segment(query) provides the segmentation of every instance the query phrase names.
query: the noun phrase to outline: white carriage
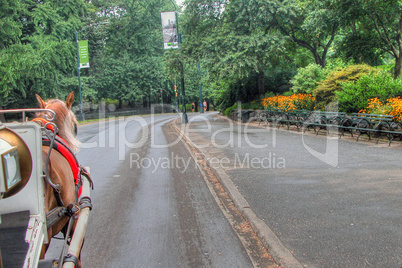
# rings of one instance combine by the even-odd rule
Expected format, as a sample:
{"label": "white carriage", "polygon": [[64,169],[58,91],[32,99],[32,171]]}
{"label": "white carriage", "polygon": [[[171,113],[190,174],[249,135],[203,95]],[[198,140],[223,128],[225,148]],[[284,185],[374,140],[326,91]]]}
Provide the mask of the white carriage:
{"label": "white carriage", "polygon": [[[10,123],[4,123],[0,122],[0,268],[17,267],[76,267],[73,262],[64,262],[64,258],[69,254],[73,256],[79,256],[86,228],[90,207],[83,208],[76,215],[76,228],[69,244],[64,246],[59,258],[55,260],[39,260],[43,243],[47,243],[50,238],[47,234],[47,217],[44,202],[44,172],[42,168],[42,135],[43,129],[36,123],[32,122]],[[82,192],[80,198],[89,198],[91,187],[89,179],[83,179]],[[44,111],[39,109],[23,109],[17,110],[0,111],[0,113],[22,113],[22,118],[25,118],[25,112]],[[53,114],[51,110],[45,111]]]}

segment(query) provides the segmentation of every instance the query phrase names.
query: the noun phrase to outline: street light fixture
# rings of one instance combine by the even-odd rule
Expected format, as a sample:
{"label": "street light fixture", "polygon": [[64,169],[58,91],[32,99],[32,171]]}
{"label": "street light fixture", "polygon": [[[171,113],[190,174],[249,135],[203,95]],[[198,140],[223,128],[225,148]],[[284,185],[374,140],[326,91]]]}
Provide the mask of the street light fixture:
{"label": "street light fixture", "polygon": [[100,25],[109,24],[109,22],[102,22],[98,23],[90,24],[86,26],[79,31],[76,31],[76,36],[77,54],[77,66],[78,82],[79,90],[80,108],[80,120],[85,120],[83,112],[83,108],[82,97],[81,87],[80,70],[80,66],[79,47],[79,33],[91,27]]}

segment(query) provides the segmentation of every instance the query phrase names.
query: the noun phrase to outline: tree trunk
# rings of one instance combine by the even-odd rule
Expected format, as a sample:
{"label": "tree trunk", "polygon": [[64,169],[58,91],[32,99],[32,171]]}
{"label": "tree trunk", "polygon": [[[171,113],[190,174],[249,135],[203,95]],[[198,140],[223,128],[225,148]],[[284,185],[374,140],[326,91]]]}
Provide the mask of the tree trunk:
{"label": "tree trunk", "polygon": [[[4,114],[0,114],[0,121],[5,122],[6,122],[5,119],[5,118]],[[0,105],[0,110],[2,110],[3,109]]]}
{"label": "tree trunk", "polygon": [[320,67],[325,68],[326,64],[326,59],[325,61],[326,55],[323,55],[322,58],[316,50],[309,50],[313,53],[315,60],[316,64],[322,66]]}
{"label": "tree trunk", "polygon": [[395,57],[395,64],[394,75],[394,79],[397,79],[401,74],[402,65],[402,61],[401,52],[399,55]]}
{"label": "tree trunk", "polygon": [[258,78],[258,82],[259,96],[261,96],[265,94],[265,75],[264,71],[260,70],[259,71]]}
{"label": "tree trunk", "polygon": [[402,33],[402,15],[400,15],[399,20],[398,28],[397,41],[398,46],[395,55],[395,62],[394,79],[396,79],[401,75],[402,61],[402,41],[401,37]]}
{"label": "tree trunk", "polygon": [[[395,64],[394,75],[394,79],[396,79],[401,75],[402,63],[402,41],[399,34],[398,46],[395,55]],[[402,32],[402,17],[401,15],[400,23],[400,27],[399,32]]]}

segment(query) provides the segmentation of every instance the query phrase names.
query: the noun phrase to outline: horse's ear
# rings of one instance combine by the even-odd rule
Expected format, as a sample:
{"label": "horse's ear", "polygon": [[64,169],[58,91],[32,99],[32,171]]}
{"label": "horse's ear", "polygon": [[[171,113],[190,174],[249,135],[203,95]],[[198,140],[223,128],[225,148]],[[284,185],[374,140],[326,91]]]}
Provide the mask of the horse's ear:
{"label": "horse's ear", "polygon": [[66,102],[65,103],[68,109],[70,109],[74,101],[74,91],[73,91],[71,92],[70,92],[66,99]]}
{"label": "horse's ear", "polygon": [[44,109],[46,106],[46,104],[39,95],[35,94],[36,97],[38,102],[41,109]]}

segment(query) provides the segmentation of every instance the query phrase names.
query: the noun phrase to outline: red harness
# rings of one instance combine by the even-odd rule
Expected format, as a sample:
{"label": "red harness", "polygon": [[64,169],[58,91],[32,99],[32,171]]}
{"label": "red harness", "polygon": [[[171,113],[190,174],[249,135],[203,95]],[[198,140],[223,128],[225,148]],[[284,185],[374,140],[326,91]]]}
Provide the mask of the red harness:
{"label": "red harness", "polygon": [[[53,149],[54,149],[60,153],[68,162],[72,171],[74,178],[75,185],[78,185],[80,182],[80,166],[77,159],[74,154],[68,146],[66,141],[58,135],[56,135],[55,140],[53,144]],[[52,124],[47,124],[50,122],[43,118],[36,118],[32,120],[32,121],[36,122],[43,126],[47,125],[46,126],[46,128],[51,131],[54,132],[54,125]],[[42,144],[45,146],[50,146],[51,143],[48,137],[44,136],[43,138],[42,136]],[[82,185],[80,185],[78,192],[78,197],[80,197],[82,190]]]}
{"label": "red harness", "polygon": [[[65,207],[61,197],[58,185],[53,186],[48,174],[45,176],[53,188],[54,195],[56,199],[58,206],[54,208],[46,214],[46,222],[48,230],[63,216],[68,216],[70,218],[82,209],[87,207],[92,210],[91,200],[88,196],[81,197],[83,186],[81,177],[83,176],[87,178],[93,190],[93,184],[89,174],[85,169],[80,166],[74,154],[68,146],[65,140],[58,136],[56,132],[57,126],[42,118],[37,118],[32,120],[54,133],[53,135],[48,133],[42,137],[42,145],[50,147],[46,162],[48,164],[50,153],[53,148],[60,153],[68,162],[74,177],[76,192],[76,200],[80,200],[78,204],[70,204]],[[65,258],[64,262],[66,262]]]}

